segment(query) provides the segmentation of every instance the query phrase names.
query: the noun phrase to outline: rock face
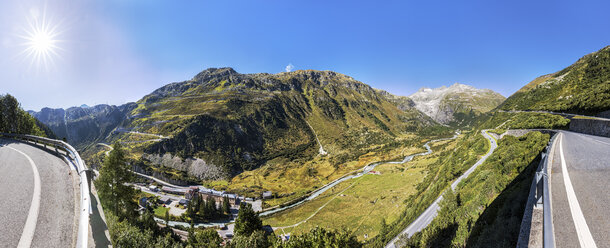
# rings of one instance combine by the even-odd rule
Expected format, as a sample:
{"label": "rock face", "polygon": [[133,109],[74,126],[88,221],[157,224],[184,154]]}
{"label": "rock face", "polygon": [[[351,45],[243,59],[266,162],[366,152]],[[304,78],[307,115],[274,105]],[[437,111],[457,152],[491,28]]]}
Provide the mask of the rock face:
{"label": "rock face", "polygon": [[128,112],[132,110],[135,105],[132,103],[119,106],[107,105],[97,105],[93,107],[84,106],[78,107],[72,107],[67,109],[59,108],[58,109],[44,108],[39,112],[29,111],[30,114],[46,125],[60,138],[66,138],[68,142],[78,148],[81,148],[95,142],[100,142],[125,120]]}
{"label": "rock face", "polygon": [[167,153],[165,155],[151,154],[144,154],[144,158],[148,160],[154,165],[158,166],[162,166],[175,169],[181,171],[185,171],[190,175],[200,179],[207,180],[214,180],[228,177],[223,170],[214,164],[210,164],[203,160],[193,158],[183,159],[179,157],[175,157]]}
{"label": "rock face", "polygon": [[379,93],[395,104],[400,110],[407,111],[411,109],[415,108],[415,102],[411,99],[409,97],[401,96],[394,95],[386,91],[382,90],[378,90]]}
{"label": "rock face", "polygon": [[446,124],[454,123],[458,124],[467,120],[479,114],[492,110],[504,101],[505,97],[489,89],[477,89],[471,86],[455,83],[449,87],[443,86],[435,89],[427,88],[423,88],[408,97],[414,102],[414,107],[426,114],[439,123]]}

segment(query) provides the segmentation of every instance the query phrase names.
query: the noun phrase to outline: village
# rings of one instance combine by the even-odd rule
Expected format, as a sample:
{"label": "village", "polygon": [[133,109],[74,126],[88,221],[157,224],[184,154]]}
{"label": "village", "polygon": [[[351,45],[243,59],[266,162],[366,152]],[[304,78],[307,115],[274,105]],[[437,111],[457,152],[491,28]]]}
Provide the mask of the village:
{"label": "village", "polygon": [[[185,240],[188,236],[187,231],[189,227],[198,228],[215,228],[221,237],[226,240],[231,240],[233,236],[233,222],[237,217],[241,203],[250,204],[255,212],[262,212],[262,199],[270,198],[273,194],[269,191],[263,192],[260,197],[254,198],[246,197],[235,194],[209,189],[203,186],[183,186],[173,185],[148,176],[141,175],[148,179],[145,183],[137,183],[131,184],[134,188],[142,192],[139,201],[140,211],[144,211],[149,208],[154,212],[154,218],[157,223],[162,226],[168,225]],[[206,212],[218,212],[205,220],[194,221],[187,209],[192,208],[195,204],[199,205],[208,203],[209,201],[214,206]],[[270,232],[272,232],[272,228],[266,227]]]}

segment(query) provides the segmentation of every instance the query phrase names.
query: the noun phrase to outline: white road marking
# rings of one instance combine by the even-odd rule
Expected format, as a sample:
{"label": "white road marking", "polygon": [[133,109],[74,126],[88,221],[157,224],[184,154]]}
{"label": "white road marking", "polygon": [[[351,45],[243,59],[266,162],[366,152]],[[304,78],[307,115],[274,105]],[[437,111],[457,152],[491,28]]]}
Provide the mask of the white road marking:
{"label": "white road marking", "polygon": [[579,204],[570,179],[568,173],[567,166],[565,161],[563,149],[562,144],[563,138],[563,134],[562,134],[559,145],[560,149],[560,154],[562,170],[562,173],[566,190],[567,196],[568,201],[571,213],[576,230],[579,241],[581,247],[586,248],[595,248],[597,247],[593,239],[583,214]]}
{"label": "white road marking", "polygon": [[41,195],[41,186],[39,173],[37,168],[34,162],[28,155],[21,151],[15,148],[9,146],[5,146],[21,154],[27,158],[31,166],[34,176],[34,190],[31,204],[24,228],[17,247],[20,248],[30,248],[34,235],[39,211]]}

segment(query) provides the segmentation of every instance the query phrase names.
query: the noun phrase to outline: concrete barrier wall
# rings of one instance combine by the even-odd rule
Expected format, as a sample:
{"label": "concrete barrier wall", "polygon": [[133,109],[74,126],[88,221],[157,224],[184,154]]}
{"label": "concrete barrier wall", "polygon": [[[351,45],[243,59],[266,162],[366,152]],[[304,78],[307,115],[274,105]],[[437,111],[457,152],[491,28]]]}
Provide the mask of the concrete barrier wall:
{"label": "concrete barrier wall", "polygon": [[599,136],[610,137],[610,121],[606,120],[594,119],[588,119],[572,118],[570,123],[569,130],[571,131],[588,134]]}
{"label": "concrete barrier wall", "polygon": [[605,111],[597,114],[596,116],[604,118],[610,118],[610,110],[606,111]]}

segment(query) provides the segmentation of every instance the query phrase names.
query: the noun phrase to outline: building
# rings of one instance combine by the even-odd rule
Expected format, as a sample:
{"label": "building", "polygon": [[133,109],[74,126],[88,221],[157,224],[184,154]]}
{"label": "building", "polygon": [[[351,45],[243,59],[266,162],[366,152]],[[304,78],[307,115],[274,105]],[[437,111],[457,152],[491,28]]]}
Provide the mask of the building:
{"label": "building", "polygon": [[221,199],[220,197],[220,202],[224,201],[224,197],[226,196],[229,200],[229,203],[233,206],[238,206],[240,203],[241,202],[239,198],[236,194],[231,194],[223,193]]}
{"label": "building", "polygon": [[171,204],[172,200],[168,196],[164,196],[160,198],[159,199],[159,203],[162,204],[167,204],[165,205]]}
{"label": "building", "polygon": [[[245,199],[253,199],[249,198],[244,198],[234,194],[225,193],[224,191],[219,191],[198,186],[191,186],[187,188],[180,188],[165,186],[164,185],[161,189],[162,192],[178,195],[183,195],[188,200],[192,200],[196,195],[202,199],[207,199],[212,198],[219,204],[223,202],[226,196],[229,200],[229,203],[233,206],[237,206]],[[272,192],[268,191],[270,197]]]}
{"label": "building", "polygon": [[148,187],[150,191],[157,192],[159,191],[159,188],[155,185],[151,185]]}
{"label": "building", "polygon": [[186,193],[187,189],[183,188],[177,188],[166,186],[164,186],[160,189],[164,192],[172,194],[180,195],[184,195]]}
{"label": "building", "polygon": [[190,186],[188,190],[186,190],[185,197],[185,198],[190,200],[194,197],[199,194],[199,187],[195,186]]}
{"label": "building", "polygon": [[265,199],[273,198],[272,197],[272,192],[270,191],[264,191],[262,194],[262,198]]}
{"label": "building", "polygon": [[184,206],[188,205],[189,201],[190,200],[184,199],[180,199],[179,204]]}
{"label": "building", "polygon": [[213,198],[217,203],[221,203],[225,200],[225,196],[229,199],[229,203],[234,206],[238,206],[241,202],[238,196],[234,194],[228,194],[224,192],[208,189],[200,189],[198,193],[199,193],[199,197],[201,197],[201,199],[206,199]]}

